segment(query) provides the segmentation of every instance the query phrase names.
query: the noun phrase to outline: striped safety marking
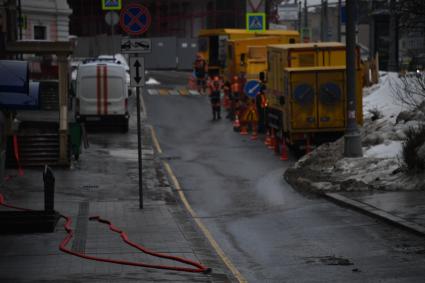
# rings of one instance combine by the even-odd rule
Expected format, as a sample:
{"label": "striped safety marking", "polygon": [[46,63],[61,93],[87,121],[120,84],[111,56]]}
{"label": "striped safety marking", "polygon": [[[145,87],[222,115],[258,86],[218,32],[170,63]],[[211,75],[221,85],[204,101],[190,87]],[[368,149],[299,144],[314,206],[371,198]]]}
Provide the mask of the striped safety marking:
{"label": "striped safety marking", "polygon": [[204,96],[207,94],[200,94],[198,91],[185,89],[167,89],[162,88],[158,89],[147,89],[148,94],[150,95],[173,96],[179,96],[177,95],[184,96]]}
{"label": "striped safety marking", "polygon": [[104,94],[104,114],[107,115],[108,113],[108,90],[107,67],[105,64],[103,67],[103,76]]}
{"label": "striped safety marking", "polygon": [[96,82],[97,82],[96,86],[96,90],[97,108],[97,115],[100,115],[101,113],[101,66],[99,65],[97,65],[96,76]]}
{"label": "striped safety marking", "polygon": [[107,67],[106,65],[97,65],[96,76],[97,83],[96,86],[97,111],[97,115],[103,115],[101,114],[107,115],[108,113],[108,94],[109,96],[108,89]]}

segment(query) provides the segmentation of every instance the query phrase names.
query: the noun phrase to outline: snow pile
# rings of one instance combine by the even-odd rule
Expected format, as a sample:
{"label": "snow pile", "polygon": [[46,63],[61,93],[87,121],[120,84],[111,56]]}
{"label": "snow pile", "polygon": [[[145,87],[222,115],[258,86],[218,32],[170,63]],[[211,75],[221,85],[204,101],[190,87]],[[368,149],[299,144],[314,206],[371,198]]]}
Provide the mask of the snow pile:
{"label": "snow pile", "polygon": [[160,83],[156,80],[154,78],[150,77],[148,81],[145,82],[146,85],[160,85]]}
{"label": "snow pile", "polygon": [[[380,78],[380,83],[364,90],[363,106],[364,118],[364,124],[361,128],[361,133],[363,152],[363,157],[357,158],[347,158],[343,157],[344,143],[343,138],[333,143],[323,145],[297,162],[293,168],[288,169],[285,173],[285,177],[289,182],[299,187],[321,192],[326,191],[360,191],[373,189],[388,190],[402,190],[425,189],[425,179],[423,175],[408,175],[402,168],[402,147],[406,137],[405,133],[407,129],[418,126],[424,122],[424,113],[419,110],[413,110],[406,105],[402,104],[395,94],[395,90],[400,87],[401,81],[397,73],[383,73]],[[425,153],[425,144],[423,149]]]}

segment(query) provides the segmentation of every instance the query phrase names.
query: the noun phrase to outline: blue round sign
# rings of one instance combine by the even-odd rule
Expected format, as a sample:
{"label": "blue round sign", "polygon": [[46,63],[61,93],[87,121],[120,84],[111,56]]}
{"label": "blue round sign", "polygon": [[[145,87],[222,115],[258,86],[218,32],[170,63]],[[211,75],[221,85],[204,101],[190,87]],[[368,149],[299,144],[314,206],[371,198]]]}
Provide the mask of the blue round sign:
{"label": "blue round sign", "polygon": [[141,5],[137,4],[129,4],[121,11],[120,16],[120,25],[125,32],[130,35],[138,35],[142,34],[147,31],[150,26],[151,22],[151,16],[147,8]]}
{"label": "blue round sign", "polygon": [[295,87],[293,94],[294,100],[299,104],[304,106],[312,104],[314,101],[314,90],[312,86],[308,84],[303,83]]}
{"label": "blue round sign", "polygon": [[246,95],[252,98],[255,98],[256,96],[260,91],[261,90],[260,85],[260,81],[256,80],[251,80],[247,82],[246,82],[244,86],[244,91]]}

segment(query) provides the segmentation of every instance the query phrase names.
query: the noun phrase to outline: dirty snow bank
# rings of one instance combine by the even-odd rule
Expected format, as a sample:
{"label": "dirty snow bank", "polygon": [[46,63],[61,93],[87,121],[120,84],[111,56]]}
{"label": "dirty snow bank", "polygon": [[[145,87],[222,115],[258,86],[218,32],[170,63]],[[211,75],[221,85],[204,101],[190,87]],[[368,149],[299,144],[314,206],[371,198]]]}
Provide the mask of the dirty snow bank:
{"label": "dirty snow bank", "polygon": [[[325,144],[321,146],[314,151],[300,159],[294,166],[285,172],[286,180],[298,188],[318,192],[341,191],[361,191],[374,189],[385,190],[412,190],[425,189],[425,175],[408,175],[402,170],[401,151],[405,136],[404,132],[410,127],[416,127],[424,121],[422,113],[412,113],[406,122],[398,116],[400,112],[409,110],[407,106],[399,103],[394,94],[394,89],[400,82],[397,73],[381,73],[380,83],[364,90],[363,108],[364,114],[364,124],[361,130],[363,157],[359,158],[344,158],[343,154],[344,146],[343,138],[333,143]],[[373,112],[380,111],[380,117],[375,119]]]}

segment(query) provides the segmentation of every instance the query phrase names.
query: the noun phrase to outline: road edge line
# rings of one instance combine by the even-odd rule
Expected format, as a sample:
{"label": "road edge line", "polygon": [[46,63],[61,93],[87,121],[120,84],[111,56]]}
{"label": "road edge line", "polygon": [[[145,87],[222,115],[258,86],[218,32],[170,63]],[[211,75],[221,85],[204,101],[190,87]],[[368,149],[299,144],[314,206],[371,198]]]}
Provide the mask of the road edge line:
{"label": "road edge line", "polygon": [[[197,215],[190,205],[184,193],[181,188],[180,184],[177,179],[170,165],[165,161],[163,161],[164,167],[174,186],[174,187],[178,194],[186,209],[190,214],[193,219],[197,225],[209,242],[217,254],[231,272],[236,279],[241,283],[246,283],[248,282],[239,271],[231,261],[225,254],[224,252],[213,237],[210,231],[206,227]],[[162,154],[162,150],[157,137],[154,127],[150,125],[151,130],[152,140],[156,149],[158,153]]]}
{"label": "road edge line", "polygon": [[147,89],[144,88],[146,87],[142,87],[142,91],[140,95],[141,103],[141,108],[143,109],[142,112],[145,118],[148,116],[147,111],[146,104],[145,106],[144,95],[142,94],[146,93]]}
{"label": "road edge line", "polygon": [[149,126],[151,130],[152,141],[158,153],[161,154],[163,153],[158,140],[157,137],[156,132],[153,126],[151,125]]}
{"label": "road edge line", "polygon": [[203,223],[192,208],[189,203],[184,193],[181,188],[176,176],[173,172],[170,165],[165,161],[163,161],[164,166],[181,200],[192,217],[218,255],[239,282],[243,283],[247,282],[247,281],[238,270],[231,261],[225,254],[224,252],[215,240],[210,232]]}

